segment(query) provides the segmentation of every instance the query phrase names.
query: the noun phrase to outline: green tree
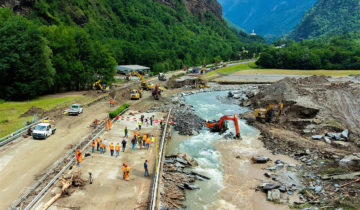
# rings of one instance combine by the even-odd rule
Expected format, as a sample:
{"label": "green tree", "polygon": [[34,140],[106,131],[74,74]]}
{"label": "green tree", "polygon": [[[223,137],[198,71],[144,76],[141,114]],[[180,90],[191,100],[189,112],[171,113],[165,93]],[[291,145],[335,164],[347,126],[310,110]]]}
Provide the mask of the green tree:
{"label": "green tree", "polygon": [[38,26],[20,16],[10,16],[6,21],[1,23],[0,32],[0,41],[1,45],[0,50],[0,72],[1,76],[0,83],[1,88],[0,94],[0,98],[11,99],[26,99],[35,97],[35,96],[49,92],[51,87],[54,83],[54,76],[55,72],[50,59],[52,53],[50,48],[48,47],[47,42]]}

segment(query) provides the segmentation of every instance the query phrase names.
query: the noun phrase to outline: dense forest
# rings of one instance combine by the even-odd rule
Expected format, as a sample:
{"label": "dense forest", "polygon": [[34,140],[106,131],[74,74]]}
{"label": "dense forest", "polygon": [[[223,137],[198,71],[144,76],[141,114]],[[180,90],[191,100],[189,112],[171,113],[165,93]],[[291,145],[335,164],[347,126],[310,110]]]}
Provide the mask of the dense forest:
{"label": "dense forest", "polygon": [[114,67],[118,64],[138,64],[151,67],[154,73],[181,68],[185,65],[194,65],[213,62],[215,58],[220,56],[223,60],[244,58],[256,56],[262,49],[265,41],[259,36],[248,36],[245,32],[232,30],[222,21],[209,12],[205,12],[197,16],[192,15],[185,7],[182,0],[174,0],[175,8],[150,0],[101,0],[97,1],[77,0],[62,1],[58,0],[38,0],[23,10],[14,12],[8,8],[0,8],[0,72],[2,76],[0,86],[0,98],[17,100],[32,98],[42,94],[68,90],[76,90],[89,88],[94,81],[100,77],[104,82],[109,84],[113,83]]}
{"label": "dense forest", "polygon": [[314,7],[305,14],[301,22],[294,29],[289,36],[289,38],[299,41],[301,39],[307,39],[330,36],[354,31],[360,30],[360,7],[359,0],[318,0]]}
{"label": "dense forest", "polygon": [[287,46],[280,48],[274,47],[264,50],[256,64],[262,67],[267,68],[292,69],[340,69],[360,69],[360,31],[356,32],[352,32],[327,38],[322,38],[311,40],[305,40],[298,42],[288,40],[282,41],[278,40],[277,45],[283,44]]}

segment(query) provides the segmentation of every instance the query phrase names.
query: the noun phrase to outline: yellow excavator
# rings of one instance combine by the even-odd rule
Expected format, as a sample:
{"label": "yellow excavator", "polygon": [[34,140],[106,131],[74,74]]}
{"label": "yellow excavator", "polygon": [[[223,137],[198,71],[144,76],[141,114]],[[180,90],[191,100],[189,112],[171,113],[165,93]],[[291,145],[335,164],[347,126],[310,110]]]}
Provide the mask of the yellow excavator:
{"label": "yellow excavator", "polygon": [[201,81],[199,85],[199,88],[210,88],[210,86],[206,83],[208,82],[202,81]]}
{"label": "yellow excavator", "polygon": [[276,117],[276,121],[278,121],[280,116],[283,109],[283,105],[282,103],[280,104],[269,104],[267,108],[265,110],[264,108],[256,109],[254,111],[254,115],[258,121],[263,122],[261,121],[265,120],[265,122],[270,122],[274,116]]}
{"label": "yellow excavator", "polygon": [[110,88],[109,86],[105,84],[101,84],[101,80],[99,80],[93,83],[93,88],[96,88],[100,93],[100,91],[106,93],[104,92],[109,92]]}
{"label": "yellow excavator", "polygon": [[146,83],[145,78],[140,74],[136,71],[132,71],[127,77],[127,78],[129,81],[129,77],[132,76],[136,76],[140,78],[141,82],[141,88],[144,90],[150,90],[154,88],[154,85],[150,82]]}

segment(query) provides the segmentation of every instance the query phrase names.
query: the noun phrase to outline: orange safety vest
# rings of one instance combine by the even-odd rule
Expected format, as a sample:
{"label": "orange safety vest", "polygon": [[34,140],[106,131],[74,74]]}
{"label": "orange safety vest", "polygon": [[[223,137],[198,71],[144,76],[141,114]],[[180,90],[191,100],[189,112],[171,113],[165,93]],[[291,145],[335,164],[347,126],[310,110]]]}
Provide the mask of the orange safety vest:
{"label": "orange safety vest", "polygon": [[103,143],[100,143],[100,147],[102,148],[103,147]]}
{"label": "orange safety vest", "polygon": [[139,134],[137,130],[133,133],[137,136],[139,135]]}
{"label": "orange safety vest", "polygon": [[92,142],[92,147],[96,146],[95,145],[95,141]]}
{"label": "orange safety vest", "polygon": [[150,138],[149,136],[146,140],[146,144],[150,144]]}
{"label": "orange safety vest", "polygon": [[111,144],[109,145],[110,149],[110,150],[114,150],[114,148],[113,144]]}
{"label": "orange safety vest", "polygon": [[146,137],[147,137],[145,133],[143,136],[143,141],[146,141]]}
{"label": "orange safety vest", "polygon": [[96,140],[98,145],[100,143],[100,139],[98,138]]}
{"label": "orange safety vest", "polygon": [[120,150],[120,146],[118,145],[116,145],[115,148],[116,151],[119,151]]}

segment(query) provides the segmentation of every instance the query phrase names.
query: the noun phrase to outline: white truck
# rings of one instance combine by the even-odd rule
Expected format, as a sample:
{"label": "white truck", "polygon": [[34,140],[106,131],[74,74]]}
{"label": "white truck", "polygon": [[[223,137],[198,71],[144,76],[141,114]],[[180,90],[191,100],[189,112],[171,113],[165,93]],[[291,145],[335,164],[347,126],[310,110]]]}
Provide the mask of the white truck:
{"label": "white truck", "polygon": [[52,123],[46,122],[42,122],[35,126],[35,127],[32,131],[32,137],[35,139],[45,139],[51,135],[55,133],[56,129],[55,125],[50,124]]}
{"label": "white truck", "polygon": [[83,112],[83,108],[82,105],[78,104],[72,104],[71,106],[67,111],[68,115],[78,115],[82,113]]}

